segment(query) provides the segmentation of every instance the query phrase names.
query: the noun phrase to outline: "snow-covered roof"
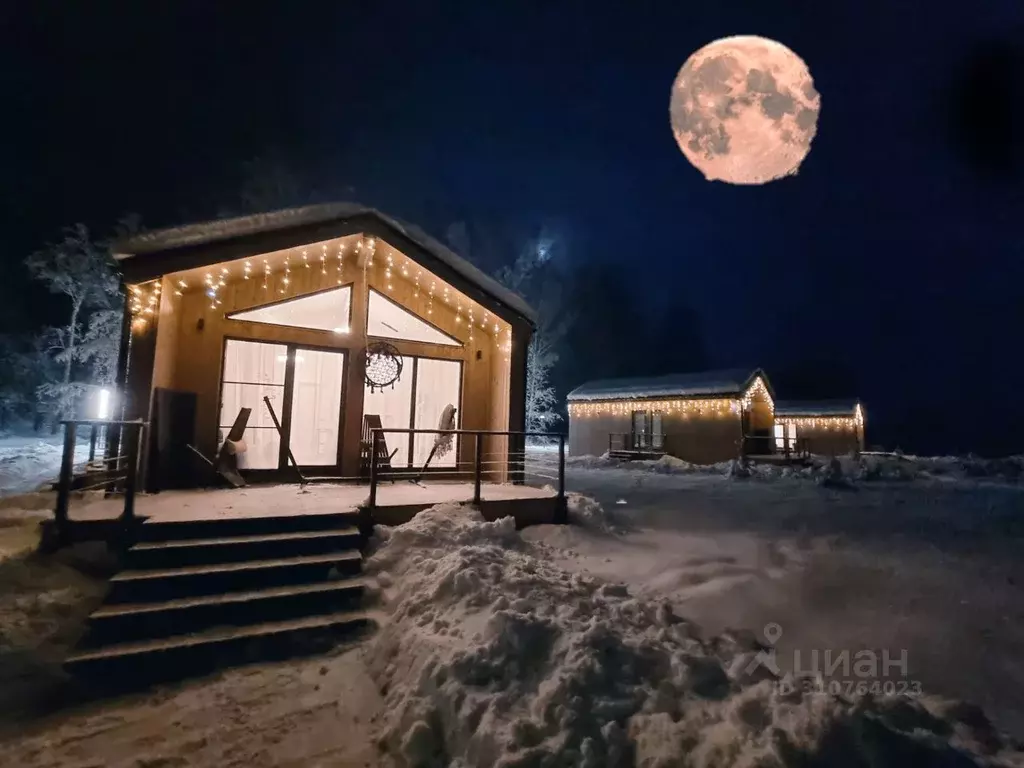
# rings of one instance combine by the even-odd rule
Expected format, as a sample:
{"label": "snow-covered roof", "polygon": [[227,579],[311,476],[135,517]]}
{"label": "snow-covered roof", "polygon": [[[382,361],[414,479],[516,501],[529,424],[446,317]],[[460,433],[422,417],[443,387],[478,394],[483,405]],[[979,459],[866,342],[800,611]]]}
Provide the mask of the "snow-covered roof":
{"label": "snow-covered roof", "polygon": [[522,297],[507,288],[419,228],[369,207],[356,203],[325,203],[231,218],[222,219],[145,232],[115,243],[114,248],[115,259],[122,260],[189,246],[219,242],[241,237],[364,216],[373,217],[410,240],[483,291],[533,323],[537,322],[536,313]]}
{"label": "snow-covered roof", "polygon": [[656,377],[607,379],[588,382],[571,391],[566,398],[570,401],[610,400],[629,398],[681,397],[704,397],[720,395],[739,395],[757,375],[767,382],[761,369],[728,369],[701,372],[665,375]]}
{"label": "snow-covered roof", "polygon": [[831,400],[827,401],[775,401],[775,417],[825,417],[829,416],[846,417],[851,417],[855,416],[858,404],[857,400]]}

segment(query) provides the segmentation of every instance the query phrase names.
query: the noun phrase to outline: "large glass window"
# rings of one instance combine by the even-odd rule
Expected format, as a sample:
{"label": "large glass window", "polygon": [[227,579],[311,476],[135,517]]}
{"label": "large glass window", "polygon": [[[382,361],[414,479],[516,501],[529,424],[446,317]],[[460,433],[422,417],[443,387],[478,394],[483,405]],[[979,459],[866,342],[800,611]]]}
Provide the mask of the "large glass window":
{"label": "large glass window", "polygon": [[349,330],[351,298],[351,286],[345,286],[285,300],[264,306],[228,314],[229,319],[250,322],[328,331],[340,334],[347,334]]}
{"label": "large glass window", "polygon": [[339,432],[345,361],[345,353],[298,348],[295,352],[295,367],[289,439],[290,446],[295,460],[300,466],[334,466],[338,464]]}
{"label": "large glass window", "polygon": [[225,350],[219,425],[218,446],[226,438],[241,408],[248,407],[251,411],[244,437],[248,449],[239,458],[239,467],[249,469],[277,469],[279,461],[280,438],[262,398],[268,396],[280,418],[282,412],[287,358],[287,346],[283,345],[233,340],[227,340]]}
{"label": "large glass window", "polygon": [[369,295],[367,314],[367,335],[377,337],[454,346],[461,346],[461,342],[446,334],[383,295],[371,289]]}

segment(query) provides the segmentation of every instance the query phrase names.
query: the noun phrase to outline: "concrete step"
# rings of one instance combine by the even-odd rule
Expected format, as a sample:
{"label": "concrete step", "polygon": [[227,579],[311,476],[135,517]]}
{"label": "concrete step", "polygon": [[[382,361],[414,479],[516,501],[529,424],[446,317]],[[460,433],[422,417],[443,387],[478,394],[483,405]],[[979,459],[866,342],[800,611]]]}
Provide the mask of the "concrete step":
{"label": "concrete step", "polygon": [[277,558],[307,554],[320,554],[348,549],[357,550],[361,543],[360,531],[354,527],[321,530],[297,531],[271,534],[265,533],[197,539],[171,539],[163,541],[145,541],[137,544],[125,554],[125,566],[131,569],[147,569]]}
{"label": "concrete step", "polygon": [[156,602],[105,604],[89,616],[89,631],[79,644],[80,649],[95,648],[110,644],[163,637],[204,630],[215,626],[228,625],[240,626],[270,621],[284,621],[310,615],[333,613],[358,607],[369,580],[362,578],[346,578],[313,583],[271,587],[254,590],[185,597]]}
{"label": "concrete step", "polygon": [[218,627],[191,634],[180,634],[161,638],[119,643],[77,651],[65,661],[65,670],[82,677],[92,678],[102,685],[113,688],[130,688],[153,682],[176,679],[191,674],[201,674],[224,666],[258,660],[284,658],[300,654],[323,652],[333,647],[344,635],[369,626],[371,620],[364,612],[348,611],[235,627]]}
{"label": "concrete step", "polygon": [[358,527],[359,515],[356,510],[335,513],[312,514],[276,515],[175,521],[163,520],[150,520],[139,526],[139,541],[163,541],[179,539],[204,539],[265,534],[277,534],[291,532],[347,528]]}
{"label": "concrete step", "polygon": [[190,565],[159,569],[130,569],[122,571],[111,578],[106,604],[135,603],[150,603],[192,596],[211,595],[229,592],[258,590],[263,588],[313,582],[355,575],[361,571],[362,557],[357,550],[333,552],[237,562]]}

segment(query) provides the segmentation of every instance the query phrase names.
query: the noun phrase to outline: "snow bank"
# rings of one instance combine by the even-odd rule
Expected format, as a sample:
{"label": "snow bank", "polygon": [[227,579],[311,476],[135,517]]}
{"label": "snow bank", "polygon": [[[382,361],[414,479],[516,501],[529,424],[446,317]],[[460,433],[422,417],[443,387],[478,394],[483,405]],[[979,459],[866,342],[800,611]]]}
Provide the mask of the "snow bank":
{"label": "snow bank", "polygon": [[785,478],[810,480],[835,487],[849,486],[857,482],[886,481],[906,481],[920,479],[947,478],[957,480],[986,479],[1014,483],[1024,481],[1024,456],[1012,456],[999,459],[983,459],[976,457],[928,457],[906,456],[898,454],[847,455],[838,457],[812,456],[806,465],[775,465],[738,459],[706,465],[691,463],[667,454],[655,460],[626,461],[603,456],[579,456],[566,458],[567,466],[576,469],[621,469],[629,471],[673,475],[710,475],[725,476],[735,479],[775,480]]}
{"label": "snow bank", "polygon": [[33,552],[39,538],[37,524],[4,516],[0,521],[0,713],[11,715],[21,708],[31,706],[37,696],[43,695],[46,688],[61,676],[60,665],[70,647],[81,632],[85,617],[96,607],[107,587],[103,579],[87,575],[83,570],[101,570],[102,562],[84,545],[63,551],[58,555],[46,556]]}
{"label": "snow bank", "polygon": [[366,569],[385,584],[392,617],[367,648],[368,665],[386,700],[386,717],[379,739],[380,746],[400,766],[642,766],[867,765],[979,764],[970,753],[1024,762],[976,710],[893,696],[845,698],[779,687],[763,670],[744,676],[748,660],[761,649],[748,634],[730,633],[704,641],[697,626],[675,615],[668,604],[636,599],[624,586],[554,567],[516,533],[511,518],[488,524],[470,507],[441,505],[382,535]]}

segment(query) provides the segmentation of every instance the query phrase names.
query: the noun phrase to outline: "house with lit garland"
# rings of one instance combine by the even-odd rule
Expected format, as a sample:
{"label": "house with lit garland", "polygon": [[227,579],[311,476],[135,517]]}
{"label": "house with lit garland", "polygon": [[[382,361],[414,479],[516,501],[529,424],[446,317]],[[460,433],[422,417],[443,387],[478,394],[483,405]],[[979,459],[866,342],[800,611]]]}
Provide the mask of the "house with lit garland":
{"label": "house with lit garland", "polygon": [[743,457],[797,457],[809,454],[837,456],[864,449],[864,408],[858,401],[777,402],[765,373],[759,369],[733,369],[642,378],[624,378],[587,382],[568,394],[570,455],[609,455],[622,458],[650,458],[669,455],[694,463],[708,464]]}
{"label": "house with lit garland", "polygon": [[713,463],[748,455],[770,454],[774,451],[775,423],[773,395],[767,378],[761,369],[734,369],[643,378],[628,378],[592,381],[578,387],[568,394],[569,455],[600,455],[605,453],[626,457],[650,457],[668,454],[693,463]]}
{"label": "house with lit garland", "polygon": [[[114,251],[128,291],[119,367],[120,417],[148,421],[141,461],[149,489],[196,485],[196,455],[215,456],[244,409],[248,410],[237,466],[247,479],[292,479],[294,464],[308,475],[344,478],[366,476],[368,428],[437,429],[447,417],[452,428],[522,433],[525,415],[526,351],[537,320],[532,309],[519,297],[419,229],[370,208],[352,204],[326,204],[142,233],[116,244]],[[385,434],[381,454],[391,469],[451,469],[472,458],[473,442],[457,440],[455,449],[431,459],[434,434]],[[488,480],[503,481],[509,477],[508,455],[525,450],[520,434],[485,437]]]}
{"label": "house with lit garland", "polygon": [[802,402],[780,401],[775,404],[776,430],[778,434],[793,438],[803,451],[819,455],[836,456],[864,450],[864,438],[865,416],[862,404],[858,400],[846,401],[828,401]]}

